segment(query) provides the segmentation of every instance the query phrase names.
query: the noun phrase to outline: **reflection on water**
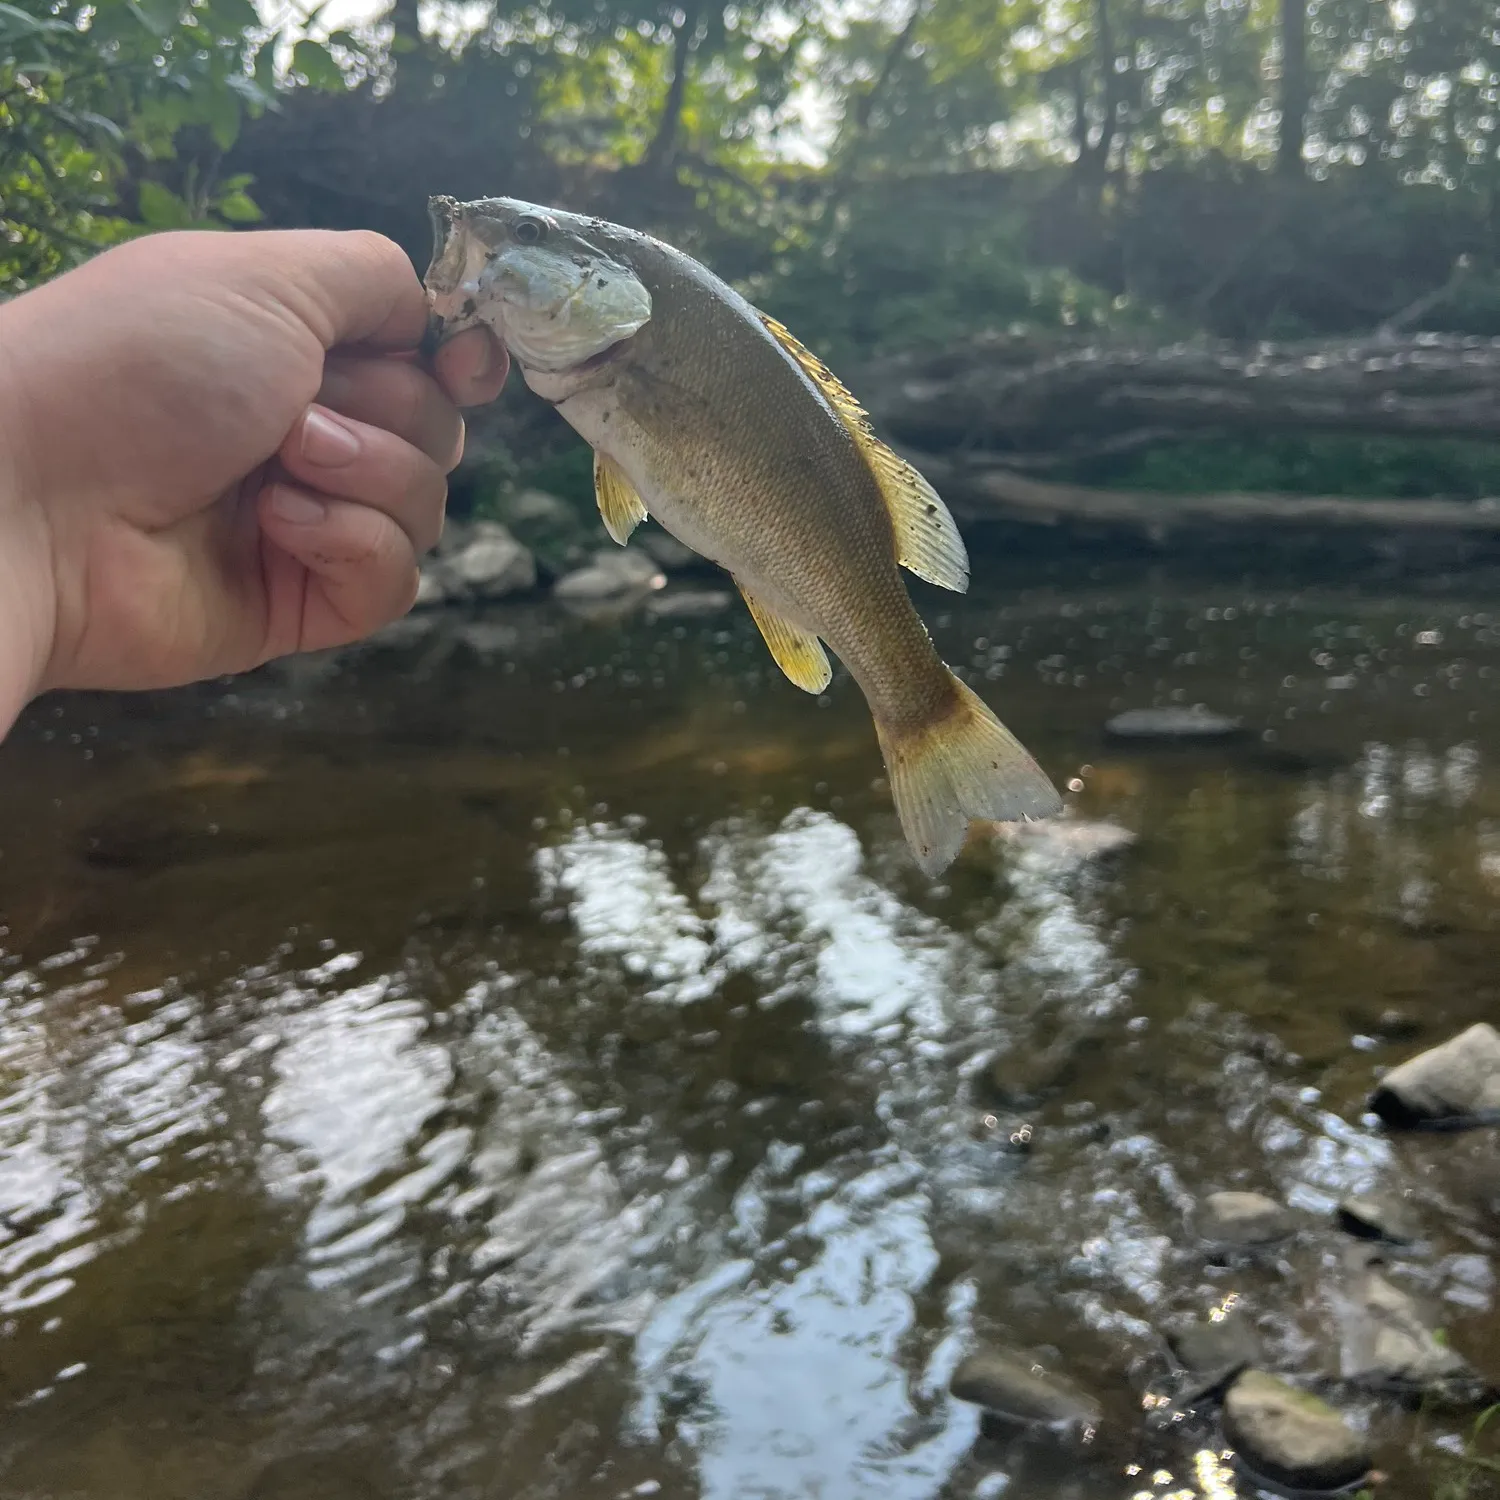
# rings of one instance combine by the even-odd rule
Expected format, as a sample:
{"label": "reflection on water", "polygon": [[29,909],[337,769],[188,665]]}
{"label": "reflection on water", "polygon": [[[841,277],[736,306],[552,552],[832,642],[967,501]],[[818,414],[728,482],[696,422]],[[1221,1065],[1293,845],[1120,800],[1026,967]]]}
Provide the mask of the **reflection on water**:
{"label": "reflection on water", "polygon": [[[1100,584],[966,599],[936,630],[1060,782],[1081,781],[1061,832],[975,840],[941,886],[926,887],[906,860],[861,702],[842,678],[820,704],[781,683],[743,619],[600,628],[520,609],[459,630],[417,620],[375,646],[175,696],[39,704],[0,755],[0,1382],[8,1408],[0,1490],[22,1497],[680,1497],[1208,1496],[1232,1492],[1212,1432],[1146,1421],[1164,1319],[1240,1298],[1285,1369],[1336,1374],[1334,1205],[1346,1192],[1410,1187],[1430,1237],[1402,1274],[1447,1310],[1455,1343],[1482,1362],[1500,1338],[1492,1269],[1500,1174],[1488,1136],[1391,1140],[1362,1111],[1375,1069],[1495,1012],[1500,858],[1499,627],[1465,603],[1120,589]],[[987,1434],[946,1383],[976,1337],[1046,1351],[1101,1398],[1106,1416],[1092,1444]],[[1273,1192],[1306,1216],[1307,1232],[1267,1261],[1224,1267],[1204,1257],[1187,1229],[1199,1197],[1227,1186]],[[1261,733],[1233,746],[1154,750],[1105,743],[1101,722],[1123,706],[1197,702],[1241,716]],[[1463,1430],[1463,1414],[1411,1419],[1363,1397],[1347,1407],[1377,1437],[1392,1496],[1427,1496],[1432,1444]]]}

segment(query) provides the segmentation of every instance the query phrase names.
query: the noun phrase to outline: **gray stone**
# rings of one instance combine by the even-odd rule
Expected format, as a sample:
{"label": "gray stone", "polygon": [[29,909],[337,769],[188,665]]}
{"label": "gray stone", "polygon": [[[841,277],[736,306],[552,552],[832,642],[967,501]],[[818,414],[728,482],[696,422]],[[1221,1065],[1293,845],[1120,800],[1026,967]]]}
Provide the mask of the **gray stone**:
{"label": "gray stone", "polygon": [[493,599],[533,588],[536,582],[536,566],[531,554],[503,525],[487,521],[474,524],[467,543],[447,557],[445,565],[466,596],[476,599]]}
{"label": "gray stone", "polygon": [[1018,862],[1034,872],[1049,875],[1060,875],[1087,863],[1099,861],[1128,849],[1138,841],[1138,834],[1108,820],[1087,820],[1063,817],[1025,822],[990,822],[985,825],[994,839],[1016,851]]}
{"label": "gray stone", "polygon": [[1370,1470],[1374,1457],[1366,1440],[1347,1426],[1340,1414],[1324,1402],[1262,1371],[1250,1370],[1239,1376],[1226,1395],[1223,1408],[1224,1433],[1247,1468],[1257,1475],[1290,1488],[1312,1491],[1336,1490],[1356,1483]]}
{"label": "gray stone", "polygon": [[1194,1320],[1170,1330],[1167,1335],[1168,1342],[1177,1361],[1192,1373],[1202,1375],[1222,1374],[1232,1368],[1242,1369],[1256,1362],[1261,1356],[1260,1340],[1247,1319],[1237,1312],[1224,1313],[1217,1310],[1207,1318]]}
{"label": "gray stone", "polygon": [[647,554],[626,548],[597,554],[591,564],[560,579],[554,587],[554,593],[566,602],[590,603],[641,598],[665,586],[666,579],[659,566]]}
{"label": "gray stone", "polygon": [[1412,1393],[1427,1391],[1461,1394],[1482,1385],[1468,1361],[1439,1338],[1413,1298],[1380,1273],[1381,1258],[1368,1247],[1358,1247],[1347,1257],[1350,1271],[1342,1313],[1342,1349],[1341,1372],[1345,1380],[1368,1387]]}
{"label": "gray stone", "polygon": [[1209,739],[1234,737],[1247,732],[1239,721],[1195,705],[1191,707],[1142,708],[1124,711],[1110,719],[1105,726],[1106,733],[1120,739]]}
{"label": "gray stone", "polygon": [[1201,1238],[1215,1245],[1238,1247],[1251,1247],[1273,1243],[1289,1236],[1294,1226],[1289,1212],[1280,1204],[1262,1194],[1238,1191],[1223,1191],[1210,1194],[1204,1199],[1197,1216],[1196,1227]]}
{"label": "gray stone", "polygon": [[427,558],[421,565],[417,594],[412,609],[428,609],[441,607],[450,602],[459,589],[459,585],[444,562],[436,558]]}
{"label": "gray stone", "polygon": [[647,610],[654,618],[675,619],[701,618],[722,612],[733,604],[734,596],[728,591],[716,590],[671,589],[653,598]]}
{"label": "gray stone", "polygon": [[658,526],[644,525],[638,534],[640,546],[664,569],[670,571],[680,571],[701,565],[704,560],[670,534]]}
{"label": "gray stone", "polygon": [[556,495],[537,489],[527,489],[515,493],[503,507],[510,525],[540,524],[560,529],[577,525],[579,517],[575,507]]}
{"label": "gray stone", "polygon": [[1421,1053],[1396,1066],[1384,1076],[1370,1098],[1370,1107],[1389,1125],[1400,1127],[1492,1123],[1500,1121],[1500,1031],[1481,1021],[1437,1047]]}
{"label": "gray stone", "polygon": [[1348,1196],[1341,1201],[1337,1210],[1340,1227],[1346,1232],[1364,1239],[1379,1239],[1398,1244],[1409,1244],[1421,1239],[1421,1225],[1413,1209],[1405,1200],[1390,1194],[1372,1193]]}
{"label": "gray stone", "polygon": [[1039,1361],[1019,1351],[987,1346],[967,1355],[953,1375],[949,1388],[956,1398],[982,1407],[987,1413],[1018,1424],[1058,1428],[1097,1426],[1101,1416],[1099,1404],[1091,1395],[1065,1377],[1048,1371]]}

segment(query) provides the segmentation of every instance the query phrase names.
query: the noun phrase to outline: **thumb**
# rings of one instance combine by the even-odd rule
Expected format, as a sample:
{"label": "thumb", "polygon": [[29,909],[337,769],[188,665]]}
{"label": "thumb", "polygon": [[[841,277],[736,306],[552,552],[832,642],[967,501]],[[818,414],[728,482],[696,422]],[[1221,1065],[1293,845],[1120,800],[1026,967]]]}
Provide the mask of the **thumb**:
{"label": "thumb", "polygon": [[371,231],[289,230],[235,236],[239,241],[260,241],[250,252],[254,261],[273,279],[270,289],[286,301],[328,349],[351,346],[390,351],[416,350],[427,326],[428,310],[425,292],[409,257],[394,241]]}

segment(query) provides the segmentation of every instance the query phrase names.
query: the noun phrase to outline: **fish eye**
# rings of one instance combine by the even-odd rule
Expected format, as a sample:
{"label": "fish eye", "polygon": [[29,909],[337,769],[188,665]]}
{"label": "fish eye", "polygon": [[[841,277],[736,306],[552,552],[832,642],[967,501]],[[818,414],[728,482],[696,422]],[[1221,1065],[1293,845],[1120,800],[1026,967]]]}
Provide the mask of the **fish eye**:
{"label": "fish eye", "polygon": [[515,238],[521,245],[535,245],[541,242],[547,231],[547,226],[543,220],[528,215],[517,220],[513,232]]}

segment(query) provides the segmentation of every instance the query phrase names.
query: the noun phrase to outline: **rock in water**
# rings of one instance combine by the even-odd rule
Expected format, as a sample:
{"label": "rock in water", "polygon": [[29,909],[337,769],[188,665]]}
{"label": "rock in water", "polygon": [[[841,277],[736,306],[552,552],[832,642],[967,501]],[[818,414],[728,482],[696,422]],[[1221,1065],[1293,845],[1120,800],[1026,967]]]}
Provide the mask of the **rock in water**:
{"label": "rock in water", "polygon": [[1106,733],[1113,738],[1135,740],[1226,739],[1248,733],[1240,721],[1198,706],[1188,707],[1143,708],[1124,711],[1110,719],[1105,726]]}
{"label": "rock in water", "polygon": [[655,619],[690,619],[707,617],[721,612],[733,606],[734,598],[728,591],[679,588],[654,596],[648,606],[648,613]]}
{"label": "rock in water", "polygon": [[1364,1239],[1379,1239],[1398,1244],[1409,1244],[1421,1239],[1421,1226],[1412,1208],[1401,1198],[1386,1194],[1372,1193],[1347,1197],[1340,1202],[1337,1212],[1340,1226],[1345,1232]]}
{"label": "rock in water", "polygon": [[1240,1313],[1232,1312],[1190,1322],[1168,1332],[1168,1342],[1176,1359],[1188,1370],[1196,1374],[1211,1375],[1236,1366],[1242,1368],[1254,1363],[1261,1355],[1260,1340],[1250,1324]]}
{"label": "rock in water", "polygon": [[458,583],[445,563],[438,559],[426,559],[420,568],[418,591],[413,605],[414,609],[436,608],[447,604],[459,590]]}
{"label": "rock in water", "polygon": [[1387,1124],[1398,1127],[1449,1126],[1500,1122],[1500,1033],[1488,1023],[1478,1023],[1439,1046],[1423,1052],[1388,1071],[1371,1096],[1369,1105]]}
{"label": "rock in water", "polygon": [[555,594],[565,602],[584,605],[640,599],[665,586],[666,579],[656,562],[641,551],[620,550],[599,552],[589,566],[567,575],[558,581],[554,588]]}
{"label": "rock in water", "polygon": [[1262,1194],[1237,1191],[1211,1193],[1202,1203],[1196,1222],[1197,1232],[1205,1241],[1218,1246],[1241,1248],[1265,1245],[1284,1239],[1291,1234],[1294,1225],[1289,1212],[1280,1204]]}
{"label": "rock in water", "polygon": [[1053,1428],[1096,1427],[1102,1414],[1096,1399],[1064,1377],[1048,1372],[1039,1362],[1018,1351],[989,1346],[975,1351],[963,1360],[951,1379],[950,1390],[956,1398],[982,1407],[989,1414],[1022,1425],[1039,1425]]}
{"label": "rock in water", "polygon": [[1380,1273],[1381,1259],[1367,1247],[1357,1247],[1347,1260],[1351,1271],[1343,1313],[1342,1375],[1346,1380],[1371,1388],[1415,1394],[1428,1390],[1465,1400],[1477,1396],[1484,1386],[1467,1360],[1438,1337],[1413,1298]]}
{"label": "rock in water", "polygon": [[447,556],[446,565],[449,573],[469,597],[476,599],[494,599],[535,587],[536,568],[531,553],[502,525],[486,521],[477,523],[470,529],[468,543]]}
{"label": "rock in water", "polygon": [[651,557],[666,571],[680,571],[702,566],[703,559],[659,526],[649,525],[641,529],[640,544]]}
{"label": "rock in water", "polygon": [[1338,1413],[1322,1401],[1262,1371],[1250,1370],[1241,1375],[1228,1390],[1223,1409],[1225,1435],[1250,1470],[1276,1483],[1295,1489],[1324,1491],[1339,1489],[1359,1481],[1371,1468],[1373,1457],[1366,1440],[1350,1429]]}

